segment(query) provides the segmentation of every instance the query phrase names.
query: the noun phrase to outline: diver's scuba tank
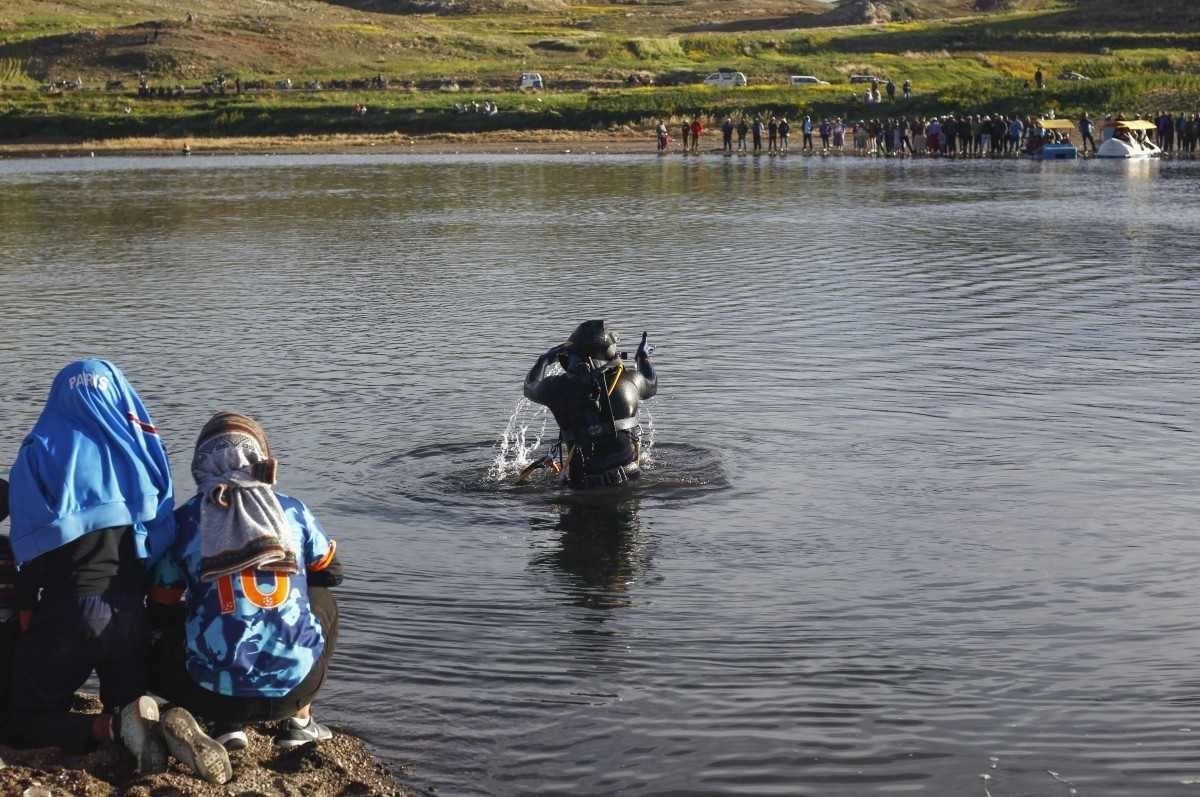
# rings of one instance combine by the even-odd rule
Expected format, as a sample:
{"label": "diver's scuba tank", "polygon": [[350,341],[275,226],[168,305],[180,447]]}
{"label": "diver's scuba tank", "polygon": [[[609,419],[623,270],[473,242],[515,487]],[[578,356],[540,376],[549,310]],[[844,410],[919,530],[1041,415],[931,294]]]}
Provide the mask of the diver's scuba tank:
{"label": "diver's scuba tank", "polygon": [[626,481],[637,470],[640,453],[640,438],[637,415],[637,404],[618,406],[621,402],[614,402],[615,393],[620,385],[625,367],[619,355],[608,361],[598,363],[593,359],[582,365],[580,376],[586,375],[587,392],[581,393],[576,426],[559,431],[564,445],[569,446],[566,477],[569,482],[578,484],[615,469],[626,468],[618,481]]}

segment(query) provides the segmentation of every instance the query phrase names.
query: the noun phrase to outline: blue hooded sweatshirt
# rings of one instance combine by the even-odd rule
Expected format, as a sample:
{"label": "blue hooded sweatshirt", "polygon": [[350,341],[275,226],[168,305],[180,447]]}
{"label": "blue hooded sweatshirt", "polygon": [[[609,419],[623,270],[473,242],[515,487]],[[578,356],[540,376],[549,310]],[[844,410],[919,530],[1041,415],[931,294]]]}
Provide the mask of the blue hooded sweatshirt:
{"label": "blue hooded sweatshirt", "polygon": [[119,368],[104,360],[90,358],[69,364],[55,377],[46,406],[30,434],[24,440],[10,474],[11,543],[18,566],[96,530],[132,525],[138,555],[151,564],[170,548],[175,536],[173,485],[167,456],[146,408]]}

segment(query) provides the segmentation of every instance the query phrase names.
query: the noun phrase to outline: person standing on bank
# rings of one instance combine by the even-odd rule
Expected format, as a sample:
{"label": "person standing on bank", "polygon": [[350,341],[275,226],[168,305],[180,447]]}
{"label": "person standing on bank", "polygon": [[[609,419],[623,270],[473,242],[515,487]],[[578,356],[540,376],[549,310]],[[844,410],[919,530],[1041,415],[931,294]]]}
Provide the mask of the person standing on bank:
{"label": "person standing on bank", "polygon": [[155,569],[150,595],[153,622],[164,630],[152,653],[152,685],[157,693],[215,723],[212,735],[230,751],[246,747],[245,724],[287,720],[274,744],[286,748],[332,738],[332,732],[313,718],[310,705],[323,684],[338,636],[338,609],[330,588],[342,582],[342,571],[335,547],[305,503],[274,490],[277,467],[261,424],[243,414],[224,412],[214,415],[200,433],[191,465],[199,493],[176,511],[177,540]]}
{"label": "person standing on bank", "polygon": [[[15,648],[12,683],[12,713],[6,735],[17,746],[56,746],[76,753],[119,738],[136,759],[142,773],[165,772],[168,750],[206,780],[224,784],[231,775],[228,760],[215,755],[216,743],[206,737],[186,709],[159,714],[157,703],[146,694],[148,638],[144,599],[147,569],[168,550],[175,538],[173,484],[168,460],[154,424],[139,396],[116,365],[101,359],[85,359],[66,366],[55,378],[44,410],[22,445],[10,474],[11,545],[18,570],[17,588],[23,632]],[[70,712],[74,694],[95,670],[105,713],[90,716]]]}
{"label": "person standing on bank", "polygon": [[1081,135],[1081,152],[1086,155],[1087,154],[1089,145],[1093,154],[1096,154],[1096,146],[1094,138],[1094,123],[1085,112],[1081,117],[1078,123],[1078,127]]}

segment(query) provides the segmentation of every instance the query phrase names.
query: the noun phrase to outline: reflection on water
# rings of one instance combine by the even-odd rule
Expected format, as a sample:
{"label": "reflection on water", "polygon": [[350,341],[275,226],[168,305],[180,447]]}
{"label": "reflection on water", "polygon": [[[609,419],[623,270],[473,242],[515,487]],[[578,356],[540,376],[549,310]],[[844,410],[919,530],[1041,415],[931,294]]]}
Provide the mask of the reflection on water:
{"label": "reflection on water", "polygon": [[[293,157],[0,161],[1,460],[11,459],[62,363],[88,353],[113,357],[140,390],[171,452],[181,499],[191,491],[187,458],[197,430],[219,408],[260,415],[281,461],[281,489],[308,502],[345,557],[342,642],[316,709],[323,720],[360,732],[415,785],[448,793],[934,795],[1179,795],[1196,785],[1199,554],[1194,405],[1200,351],[1200,163],[873,162],[843,158]],[[522,487],[495,477],[498,438],[512,419],[505,469],[556,434],[531,412],[513,414],[524,375],[540,352],[585,318],[604,318],[630,341],[644,328],[658,347],[653,462],[628,490],[597,505],[545,479]]]}
{"label": "reflection on water", "polygon": [[558,545],[548,551],[539,551],[530,564],[535,569],[555,569],[565,577],[562,589],[579,606],[598,609],[617,609],[631,605],[629,592],[645,574],[650,564],[650,547],[641,536],[639,513],[642,499],[626,490],[618,492],[607,490],[600,495],[578,494],[565,496],[557,503],[558,517],[552,524],[539,515],[530,518],[530,527],[536,532],[558,532]]}

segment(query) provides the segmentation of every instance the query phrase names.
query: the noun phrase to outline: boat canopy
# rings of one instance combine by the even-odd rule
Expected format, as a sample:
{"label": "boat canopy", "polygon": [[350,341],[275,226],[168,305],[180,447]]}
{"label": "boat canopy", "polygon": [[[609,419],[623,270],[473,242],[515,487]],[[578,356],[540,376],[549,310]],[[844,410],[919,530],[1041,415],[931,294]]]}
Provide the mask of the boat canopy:
{"label": "boat canopy", "polygon": [[1117,120],[1105,123],[1104,128],[1124,128],[1134,130],[1144,130],[1148,131],[1157,129],[1153,122],[1146,120]]}
{"label": "boat canopy", "polygon": [[1075,123],[1068,119],[1042,119],[1037,122],[1043,129],[1052,130],[1066,130],[1073,131],[1075,128]]}

